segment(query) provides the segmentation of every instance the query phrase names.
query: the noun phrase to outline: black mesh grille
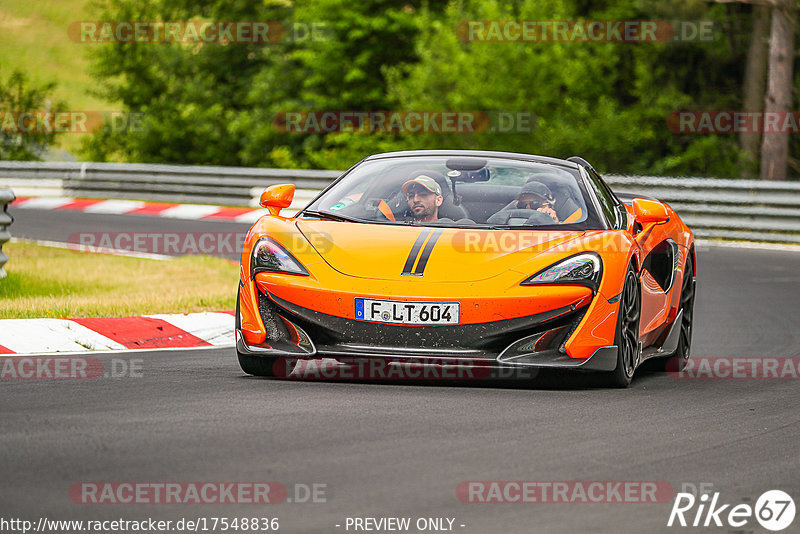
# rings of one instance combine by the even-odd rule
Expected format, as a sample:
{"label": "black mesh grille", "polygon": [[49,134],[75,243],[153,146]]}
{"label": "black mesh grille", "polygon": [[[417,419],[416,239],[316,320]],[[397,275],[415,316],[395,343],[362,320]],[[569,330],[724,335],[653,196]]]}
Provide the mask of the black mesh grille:
{"label": "black mesh grille", "polygon": [[[278,313],[307,332],[316,345],[327,345],[352,344],[433,349],[445,348],[481,350],[497,354],[520,338],[560,327],[572,327],[585,312],[586,308],[575,311],[564,310],[558,315],[559,310],[535,316],[504,320],[488,323],[441,326],[413,327],[390,325],[358,321],[327,315],[280,300],[274,303],[270,297],[261,295],[260,301],[267,301],[270,317]],[[552,341],[556,348],[562,340],[560,336]]]}
{"label": "black mesh grille", "polygon": [[267,340],[276,341],[280,341],[289,339],[289,335],[283,322],[278,316],[276,306],[266,297],[259,292],[258,301],[259,311],[266,330],[266,334]]}

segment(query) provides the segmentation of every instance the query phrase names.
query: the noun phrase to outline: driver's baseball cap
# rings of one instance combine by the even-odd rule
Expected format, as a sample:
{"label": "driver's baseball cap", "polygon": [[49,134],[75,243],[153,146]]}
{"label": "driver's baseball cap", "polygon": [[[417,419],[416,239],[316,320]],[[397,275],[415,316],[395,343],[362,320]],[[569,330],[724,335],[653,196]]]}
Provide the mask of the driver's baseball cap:
{"label": "driver's baseball cap", "polygon": [[442,190],[440,185],[432,178],[423,174],[421,174],[407,181],[402,185],[401,190],[404,194],[408,194],[408,190],[411,184],[417,184],[438,196],[442,196]]}

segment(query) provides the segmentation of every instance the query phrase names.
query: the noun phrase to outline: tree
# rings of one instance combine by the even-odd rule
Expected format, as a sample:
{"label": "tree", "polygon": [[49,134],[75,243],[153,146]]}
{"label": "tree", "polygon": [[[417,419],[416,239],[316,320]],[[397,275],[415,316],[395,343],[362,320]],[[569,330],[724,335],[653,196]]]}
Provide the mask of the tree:
{"label": "tree", "polygon": [[[795,15],[794,0],[775,0],[772,15],[769,60],[768,89],[764,109],[766,114],[777,113],[782,119],[785,114],[791,109],[794,51]],[[761,153],[761,180],[786,180],[789,151],[789,132],[764,132]]]}
{"label": "tree", "polygon": [[[43,154],[55,141],[55,132],[50,128],[45,126],[47,119],[43,114],[62,110],[65,105],[58,103],[51,105],[49,97],[55,86],[54,82],[38,86],[30,83],[26,75],[16,69],[5,81],[0,77],[0,160],[40,160]],[[20,120],[22,113],[31,115],[32,119]]]}
{"label": "tree", "polygon": [[[103,130],[92,136],[84,147],[84,157],[100,161],[119,159],[137,162],[239,165],[242,139],[232,134],[231,129],[240,113],[249,111],[244,104],[254,76],[279,58],[273,42],[180,42],[158,43],[116,42],[92,45],[94,75],[100,83],[100,95],[109,101],[121,103],[126,111],[139,114],[138,128],[119,131]],[[268,21],[285,19],[290,9],[278,2],[246,2],[235,0],[104,0],[97,9],[96,20],[117,21]]]}
{"label": "tree", "polygon": [[[396,103],[387,90],[384,69],[414,59],[414,38],[420,28],[415,13],[424,5],[444,5],[447,0],[407,0],[399,5],[392,0],[325,0],[244,2],[240,0],[104,0],[96,18],[100,20],[156,21],[205,20],[240,21],[276,21],[286,29],[286,36],[277,42],[188,45],[181,44],[119,43],[93,45],[95,75],[105,88],[101,92],[109,101],[121,102],[126,110],[143,114],[138,131],[98,132],[85,147],[84,156],[94,160],[123,159],[137,161],[228,165],[337,167],[352,157],[328,154],[348,151],[337,134],[285,134],[272,127],[276,113],[294,110],[368,110],[392,108]],[[313,24],[320,28],[320,34],[304,34]]]}
{"label": "tree", "polygon": [[591,5],[579,0],[543,3],[532,0],[523,0],[512,6],[500,0],[451,2],[443,21],[430,21],[417,43],[421,61],[409,67],[408,73],[399,73],[391,89],[398,94],[405,109],[474,110],[534,113],[538,120],[532,131],[407,135],[406,147],[477,148],[518,151],[566,157],[580,153],[600,169],[614,172],[724,176],[738,175],[740,164],[739,150],[734,136],[697,134],[679,135],[669,131],[665,120],[674,111],[684,109],[734,109],[741,104],[740,72],[745,48],[742,42],[723,38],[700,42],[587,42],[557,41],[460,42],[453,30],[463,20],[652,20],[656,19],[711,20],[721,25],[737,18],[742,6],[709,5],[703,2],[662,2],[642,10],[636,3],[610,2]]}
{"label": "tree", "polygon": [[[752,27],[743,86],[743,110],[750,112],[759,112],[763,111],[767,64],[769,57],[770,9],[767,5],[754,5],[752,15]],[[756,176],[761,136],[758,131],[745,131],[740,134],[740,144],[745,155],[741,174],[741,178],[752,178]]]}
{"label": "tree", "polygon": [[[759,34],[753,8],[739,1],[672,0],[606,1],[572,0],[368,0],[259,0],[102,0],[102,8],[93,18],[100,20],[272,20],[282,22],[289,34],[277,43],[191,45],[126,43],[93,45],[96,74],[106,98],[143,117],[136,131],[102,131],[92,136],[84,154],[88,159],[256,166],[344,168],[371,153],[397,149],[434,148],[497,149],[558,156],[583,155],[600,169],[615,172],[733,177],[742,175],[749,152],[751,170],[758,140],[726,134],[672,132],[667,121],[677,111],[748,109],[758,92],[758,53],[748,36]],[[570,41],[479,42],[460,39],[458,26],[469,20],[568,21],[572,20],[714,22],[716,29],[712,39],[688,40],[662,38],[658,42]],[[536,116],[531,128],[494,129],[457,133],[408,133],[288,132],[278,126],[280,113],[318,111],[394,111],[482,111],[494,117],[519,113]],[[322,26],[322,35],[296,35],[315,24]]]}
{"label": "tree", "polygon": [[394,149],[398,146],[398,136],[332,132],[287,133],[275,128],[274,119],[281,113],[296,111],[381,111],[398,109],[401,104],[387,77],[389,71],[414,64],[420,60],[416,45],[417,38],[431,21],[439,18],[449,0],[359,0],[306,0],[297,3],[289,22],[303,28],[320,23],[324,29],[318,37],[285,43],[279,60],[266,67],[254,80],[247,101],[253,112],[240,115],[236,130],[246,143],[240,156],[245,165],[276,164],[280,166],[331,168],[347,168],[369,153]]}

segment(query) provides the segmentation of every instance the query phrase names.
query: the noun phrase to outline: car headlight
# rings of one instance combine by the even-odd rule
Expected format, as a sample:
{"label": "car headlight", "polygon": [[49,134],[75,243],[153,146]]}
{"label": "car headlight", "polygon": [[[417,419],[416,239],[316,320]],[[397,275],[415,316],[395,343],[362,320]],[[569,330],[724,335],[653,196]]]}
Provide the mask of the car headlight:
{"label": "car headlight", "polygon": [[251,273],[251,277],[260,272],[284,273],[308,276],[308,272],[294,256],[276,242],[269,238],[261,238],[252,249],[250,269]]}
{"label": "car headlight", "polygon": [[598,289],[602,272],[602,261],[598,254],[592,253],[581,253],[560,261],[524,280],[520,285],[560,284],[583,285],[590,287],[595,291]]}

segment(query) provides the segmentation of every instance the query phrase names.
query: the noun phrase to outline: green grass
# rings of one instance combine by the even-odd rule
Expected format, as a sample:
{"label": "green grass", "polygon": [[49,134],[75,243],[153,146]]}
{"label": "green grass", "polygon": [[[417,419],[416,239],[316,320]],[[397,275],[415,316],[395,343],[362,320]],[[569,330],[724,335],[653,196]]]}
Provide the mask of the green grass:
{"label": "green grass", "polygon": [[[88,51],[92,45],[77,43],[70,39],[67,32],[70,23],[82,20],[93,20],[89,8],[90,0],[1,0],[0,5],[0,77],[6,79],[14,69],[19,69],[38,84],[53,82],[58,83],[51,97],[57,101],[64,101],[70,110],[83,110],[98,111],[119,109],[119,105],[101,100],[89,92],[96,87],[96,82],[88,73],[89,62]],[[75,155],[81,140],[80,134],[66,134],[57,137],[59,147],[70,151]]]}
{"label": "green grass", "polygon": [[183,313],[207,311],[233,310],[235,306],[236,286],[238,279],[238,266],[228,260],[210,257],[190,256],[168,260],[155,260],[86,253],[19,242],[4,244],[3,249],[10,258],[5,268],[9,276],[0,280],[0,318],[39,318],[115,317],[159,313]]}

